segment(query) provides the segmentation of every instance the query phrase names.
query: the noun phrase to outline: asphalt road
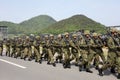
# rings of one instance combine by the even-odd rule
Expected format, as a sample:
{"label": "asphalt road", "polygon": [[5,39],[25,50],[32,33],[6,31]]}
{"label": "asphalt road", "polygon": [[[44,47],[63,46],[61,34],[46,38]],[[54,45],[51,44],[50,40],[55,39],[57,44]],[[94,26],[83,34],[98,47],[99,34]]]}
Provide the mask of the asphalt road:
{"label": "asphalt road", "polygon": [[63,69],[62,64],[57,64],[56,67],[51,66],[53,65],[49,65],[45,64],[48,62],[44,61],[43,62],[42,64],[36,63],[33,61],[26,61],[19,59],[12,58],[4,56],[0,56],[0,80],[117,80],[116,76],[110,73],[108,72],[110,71],[105,71],[105,75],[102,77],[98,75],[98,70],[97,72],[94,68],[90,70],[94,71],[93,72],[92,74],[90,73],[84,72],[86,71],[80,72],[78,71],[78,67],[72,66],[71,69]]}

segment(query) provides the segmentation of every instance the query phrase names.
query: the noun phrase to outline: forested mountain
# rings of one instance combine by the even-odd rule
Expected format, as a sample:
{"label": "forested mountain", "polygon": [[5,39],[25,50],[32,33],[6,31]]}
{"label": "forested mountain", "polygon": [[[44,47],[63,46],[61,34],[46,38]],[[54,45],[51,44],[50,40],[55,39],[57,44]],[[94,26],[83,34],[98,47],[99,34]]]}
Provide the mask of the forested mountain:
{"label": "forested mountain", "polygon": [[69,18],[56,22],[57,21],[52,18],[52,17],[45,15],[39,15],[41,16],[37,16],[30,19],[17,24],[15,23],[5,21],[1,21],[0,24],[0,26],[8,26],[8,33],[11,34],[28,34],[35,33],[33,34],[46,33],[50,33],[57,34],[66,32],[70,32],[77,31],[81,29],[94,30],[101,33],[101,32],[105,32],[105,26],[87,17],[83,15],[75,15]]}
{"label": "forested mountain", "polygon": [[98,32],[105,32],[105,26],[87,17],[83,15],[75,15],[67,19],[62,20],[53,24],[46,28],[42,30],[42,32],[47,33],[52,33],[56,34],[66,32],[70,32],[77,31],[81,29],[90,30],[94,30]]}
{"label": "forested mountain", "polygon": [[22,22],[18,24],[10,22],[5,21],[1,21],[0,24],[0,26],[8,26],[8,33],[12,34],[16,34],[19,33],[17,34],[22,33],[28,34],[33,33],[39,33],[42,29],[47,27],[56,22],[52,17],[45,15],[39,15],[41,16],[37,16],[30,19]]}

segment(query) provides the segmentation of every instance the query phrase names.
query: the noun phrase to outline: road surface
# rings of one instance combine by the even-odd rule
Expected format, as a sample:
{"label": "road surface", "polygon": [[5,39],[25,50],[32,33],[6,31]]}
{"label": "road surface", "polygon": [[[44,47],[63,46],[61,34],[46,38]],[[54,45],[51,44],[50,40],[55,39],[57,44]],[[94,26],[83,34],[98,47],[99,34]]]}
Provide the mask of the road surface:
{"label": "road surface", "polygon": [[91,70],[93,71],[92,75],[91,73],[88,73],[84,71],[80,72],[78,71],[78,67],[72,66],[71,65],[71,69],[64,69],[61,64],[58,63],[56,66],[56,67],[51,66],[53,65],[49,65],[45,64],[48,62],[45,61],[44,60],[42,64],[37,63],[33,61],[26,61],[19,59],[12,58],[4,56],[0,56],[0,80],[118,80],[115,75],[114,75],[110,73],[108,72],[110,71],[106,71],[104,76],[102,77],[98,75],[98,71],[93,68]]}

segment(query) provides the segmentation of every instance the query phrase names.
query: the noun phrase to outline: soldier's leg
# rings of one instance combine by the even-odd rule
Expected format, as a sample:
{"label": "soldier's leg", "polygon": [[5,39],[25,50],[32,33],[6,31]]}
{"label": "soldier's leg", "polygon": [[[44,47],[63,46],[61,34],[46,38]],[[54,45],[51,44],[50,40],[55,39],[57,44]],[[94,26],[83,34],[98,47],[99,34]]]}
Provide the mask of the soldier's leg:
{"label": "soldier's leg", "polygon": [[[113,61],[112,56],[111,58],[109,54],[107,60],[103,63],[101,63],[100,62],[98,71],[100,76],[103,76],[103,71],[109,68],[113,69],[111,67],[115,66],[114,65],[114,59]],[[112,53],[108,53],[110,54]]]}
{"label": "soldier's leg", "polygon": [[14,48],[13,47],[10,51],[11,55],[10,53],[10,56],[15,58],[16,56],[16,49]]}
{"label": "soldier's leg", "polygon": [[55,68],[56,65],[54,61],[53,54],[51,50],[52,49],[48,49],[48,64],[50,62]]}
{"label": "soldier's leg", "polygon": [[41,46],[39,46],[39,51],[38,49],[39,53],[38,55],[40,59],[40,62],[42,62],[42,58],[43,52],[43,47]]}
{"label": "soldier's leg", "polygon": [[93,73],[90,69],[91,63],[94,57],[95,53],[89,53],[88,56],[88,62],[86,68],[86,72]]}
{"label": "soldier's leg", "polygon": [[87,56],[88,52],[84,50],[82,50],[81,53],[81,55],[79,63],[79,71],[82,71],[82,67],[84,67],[85,70],[86,68],[86,67],[88,60],[88,54]]}
{"label": "soldier's leg", "polygon": [[16,58],[20,56],[21,56],[21,52],[20,48],[17,48],[16,51]]}
{"label": "soldier's leg", "polygon": [[0,48],[0,56],[2,56],[2,55],[3,50],[1,46]]}
{"label": "soldier's leg", "polygon": [[24,61],[27,57],[28,55],[28,48],[25,48],[24,50],[23,57]]}
{"label": "soldier's leg", "polygon": [[111,73],[115,73],[115,65],[114,65],[116,61],[115,58],[116,60],[116,56],[117,57],[115,52],[111,52],[110,54],[109,52],[109,57],[111,61]]}
{"label": "soldier's leg", "polygon": [[28,60],[31,61],[32,52],[31,48],[28,48]]}
{"label": "soldier's leg", "polygon": [[7,46],[6,49],[6,56],[9,56],[10,58],[10,47]]}
{"label": "soldier's leg", "polygon": [[56,51],[54,55],[54,59],[56,63],[59,63],[57,62],[62,63],[62,51]]}
{"label": "soldier's leg", "polygon": [[6,55],[7,57],[9,53],[9,49],[6,45]]}
{"label": "soldier's leg", "polygon": [[77,67],[79,62],[80,56],[79,52],[78,54],[77,52],[75,56],[76,58],[75,62],[76,60],[76,64],[75,64]]}
{"label": "soldier's leg", "polygon": [[117,70],[118,73],[117,78],[120,79],[120,56],[118,56],[116,60],[116,64]]}
{"label": "soldier's leg", "polygon": [[66,68],[67,68],[67,67],[68,56],[67,51],[64,51],[63,56],[64,61],[63,62],[63,67]]}
{"label": "soldier's leg", "polygon": [[79,65],[80,57],[82,57],[81,54],[82,56],[82,51],[78,50],[78,53],[76,55],[76,59],[77,67]]}
{"label": "soldier's leg", "polygon": [[55,62],[58,63],[59,56],[59,52],[55,52],[54,57]]}
{"label": "soldier's leg", "polygon": [[20,53],[21,53],[20,58],[23,59],[24,52],[24,48],[21,48]]}
{"label": "soldier's leg", "polygon": [[94,65],[97,70],[100,62],[100,55],[98,54],[95,55],[94,64]]}
{"label": "soldier's leg", "polygon": [[38,50],[36,48],[34,49],[35,53],[35,61],[41,63],[41,58],[39,57],[41,57]]}

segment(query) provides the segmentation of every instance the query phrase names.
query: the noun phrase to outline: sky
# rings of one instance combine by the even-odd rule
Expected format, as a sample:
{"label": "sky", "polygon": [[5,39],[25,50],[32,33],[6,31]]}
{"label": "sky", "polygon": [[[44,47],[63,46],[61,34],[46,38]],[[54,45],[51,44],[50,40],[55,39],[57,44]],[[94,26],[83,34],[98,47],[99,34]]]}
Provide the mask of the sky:
{"label": "sky", "polygon": [[0,0],[0,21],[8,21],[16,23],[19,23],[25,20],[27,20],[33,17],[40,15],[48,15],[54,18],[55,20],[60,21],[60,20],[68,18],[74,15],[81,14],[82,14],[104,25],[109,26],[120,25],[120,0]]}

